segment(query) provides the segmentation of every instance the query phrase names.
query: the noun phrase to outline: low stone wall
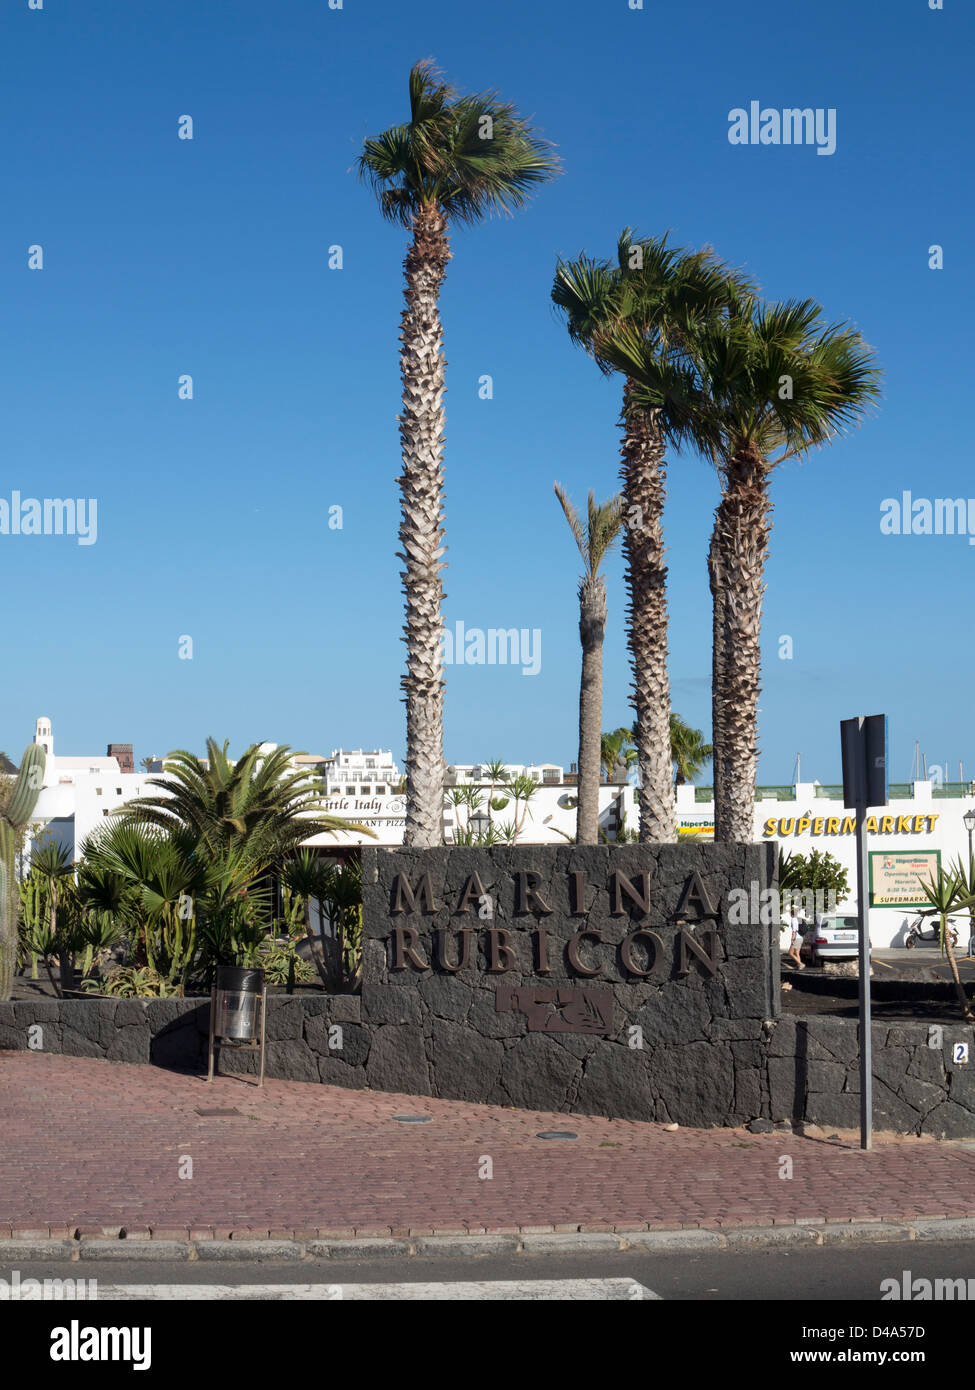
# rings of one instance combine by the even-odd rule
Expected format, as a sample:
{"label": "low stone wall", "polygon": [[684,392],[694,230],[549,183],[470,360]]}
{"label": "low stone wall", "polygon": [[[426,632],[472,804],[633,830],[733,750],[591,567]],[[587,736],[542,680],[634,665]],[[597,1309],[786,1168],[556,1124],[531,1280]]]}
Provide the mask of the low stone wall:
{"label": "low stone wall", "polygon": [[[875,1129],[952,1138],[975,1138],[975,1075],[972,1062],[957,1065],[953,1060],[954,1043],[968,1043],[970,1056],[974,1051],[972,1026],[947,1024],[933,1034],[928,1023],[908,1022],[897,1024],[872,1024],[873,1120]],[[858,1127],[860,1098],[858,1044],[859,1026],[855,1020],[815,1016],[782,1018],[771,1028],[762,1063],[768,1088],[767,1118],[817,1124],[831,1129]]]}
{"label": "low stone wall", "polygon": [[[852,1019],[780,1017],[779,928],[759,906],[776,888],[775,846],[682,844],[363,851],[363,981],[361,995],[271,996],[268,1002],[266,1072],[269,1077],[524,1108],[707,1127],[787,1120],[847,1128],[859,1123],[857,1024]],[[91,1000],[0,1003],[0,1046],[199,1070],[206,1065],[209,1000]],[[971,1068],[952,1061],[952,1042],[972,1040],[972,1028],[947,1027],[931,1048],[927,1024],[874,1025],[874,1124],[903,1132],[975,1137],[975,1084]],[[222,1073],[254,1073],[258,1062],[254,1050],[224,1048],[219,1056]]]}
{"label": "low stone wall", "polygon": [[[621,1071],[604,1070],[581,1085],[593,1056],[564,1050],[565,1061],[533,1046],[524,1067],[502,1071],[504,1049],[499,1039],[496,1073],[464,1069],[469,1056],[455,1018],[440,1021],[462,1046],[446,1065],[432,1029],[429,1048],[402,1042],[417,1031],[397,1024],[362,1025],[357,995],[315,997],[271,996],[268,1011],[266,1073],[272,1078],[518,1105],[539,1099],[531,1108],[708,1126],[707,1112],[722,1106],[727,1124],[743,1124],[755,1119],[817,1124],[829,1129],[859,1126],[858,1026],[855,1020],[816,1016],[767,1022],[759,1037],[690,1038],[644,1060],[646,1073],[636,1071],[628,1049],[617,1048],[611,1060]],[[25,1001],[0,1004],[0,1050],[32,1050],[198,1071],[206,1068],[209,1000]],[[935,1048],[926,1022],[873,1026],[875,1128],[953,1138],[975,1138],[975,1070],[952,1062],[954,1042],[973,1042],[970,1026],[946,1025]],[[255,1053],[225,1048],[218,1067],[222,1074],[255,1074]],[[688,1085],[682,1087],[680,1058],[686,1051]],[[591,1107],[598,1079],[600,1109]],[[710,1068],[707,1085],[695,1080]],[[526,1072],[533,1061],[538,1075]]]}
{"label": "low stone wall", "polygon": [[[82,1000],[47,1000],[0,1003],[0,1050],[29,1050],[197,1071],[208,1064],[209,997],[180,999]],[[273,1077],[360,1088],[375,1084],[366,1075],[365,1064],[369,1049],[367,1031],[360,1026],[360,999],[353,995],[312,996],[271,996],[268,1000],[266,1074]],[[219,1071],[224,1074],[254,1074],[257,1070],[255,1050],[224,1046],[218,1053]]]}

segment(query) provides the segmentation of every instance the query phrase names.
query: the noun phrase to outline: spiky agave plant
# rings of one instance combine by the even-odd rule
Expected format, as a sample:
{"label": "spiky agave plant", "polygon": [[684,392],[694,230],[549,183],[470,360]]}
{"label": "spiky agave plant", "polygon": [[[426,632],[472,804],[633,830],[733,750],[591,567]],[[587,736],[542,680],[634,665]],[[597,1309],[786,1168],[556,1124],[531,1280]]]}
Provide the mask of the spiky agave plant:
{"label": "spiky agave plant", "polygon": [[16,858],[23,842],[24,832],[30,821],[43,785],[46,755],[43,745],[31,744],[24,752],[19,772],[0,811],[0,1001],[11,997],[18,942],[19,889],[16,879]]}
{"label": "spiky agave plant", "polygon": [[917,875],[924,896],[930,906],[920,912],[920,916],[930,916],[938,918],[941,953],[947,957],[957,998],[963,1017],[967,1023],[975,1023],[975,1013],[961,981],[952,943],[952,935],[947,926],[948,916],[970,907],[972,900],[961,865],[947,870],[940,865],[935,875],[926,880]]}

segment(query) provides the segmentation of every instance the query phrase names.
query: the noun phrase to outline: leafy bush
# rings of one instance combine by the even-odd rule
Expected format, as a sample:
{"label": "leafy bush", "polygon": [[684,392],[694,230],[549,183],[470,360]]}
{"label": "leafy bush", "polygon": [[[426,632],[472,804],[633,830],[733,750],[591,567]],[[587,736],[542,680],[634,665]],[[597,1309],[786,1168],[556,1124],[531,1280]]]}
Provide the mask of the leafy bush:
{"label": "leafy bush", "polygon": [[291,983],[291,971],[293,966],[293,981],[297,984],[308,984],[316,981],[317,975],[310,963],[298,955],[292,944],[271,943],[257,963],[264,971],[268,986],[286,987]]}

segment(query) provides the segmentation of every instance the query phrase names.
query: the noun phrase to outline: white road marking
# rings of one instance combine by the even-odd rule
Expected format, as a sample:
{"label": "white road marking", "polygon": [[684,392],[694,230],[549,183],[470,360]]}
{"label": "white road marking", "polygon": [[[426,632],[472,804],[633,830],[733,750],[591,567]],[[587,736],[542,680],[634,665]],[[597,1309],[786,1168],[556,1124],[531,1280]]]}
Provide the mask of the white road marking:
{"label": "white road marking", "polygon": [[627,1301],[660,1300],[660,1296],[631,1278],[586,1279],[385,1283],[345,1283],[337,1280],[327,1284],[189,1284],[97,1285],[97,1301],[165,1300],[171,1301],[264,1300],[344,1301],[435,1300],[514,1300]]}

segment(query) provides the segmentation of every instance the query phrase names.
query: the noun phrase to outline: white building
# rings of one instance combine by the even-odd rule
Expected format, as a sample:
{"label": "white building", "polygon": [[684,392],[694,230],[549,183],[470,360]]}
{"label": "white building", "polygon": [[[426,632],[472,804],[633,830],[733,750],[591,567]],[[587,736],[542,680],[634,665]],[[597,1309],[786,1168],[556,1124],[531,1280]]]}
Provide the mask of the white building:
{"label": "white building", "polygon": [[[867,917],[874,948],[902,944],[907,924],[917,915],[910,896],[918,877],[969,855],[969,837],[962,816],[975,812],[974,784],[919,782],[890,785],[890,804],[865,821],[874,884]],[[488,808],[489,781],[485,764],[453,765],[447,775],[443,831],[448,842],[468,831],[518,824],[518,844],[566,844],[575,836],[576,790],[559,765],[543,764],[506,765],[508,776],[529,776],[536,789],[526,803],[495,782]],[[33,843],[49,832],[77,858],[84,840],[126,802],[159,790],[147,786],[153,773],[121,773],[115,757],[63,758],[55,754],[50,719],[38,719],[34,741],[43,742],[48,752],[45,780],[32,820]],[[402,844],[405,821],[405,797],[395,791],[402,778],[389,750],[334,750],[329,757],[303,755],[292,761],[320,778],[326,791],[325,811],[369,828],[375,838],[353,829],[333,835],[312,836],[306,843],[324,850],[345,850],[365,844],[390,847]],[[783,854],[827,851],[847,869],[850,891],[846,906],[856,905],[856,847],[854,818],[842,805],[842,787],[800,782],[793,786],[759,787],[756,791],[754,841],[776,842]],[[681,838],[712,839],[714,810],[710,787],[677,786],[677,832]],[[613,840],[621,821],[631,833],[639,827],[637,789],[630,783],[599,787],[600,828]],[[475,805],[455,804],[453,793],[470,788]]]}
{"label": "white building", "polygon": [[33,743],[44,747],[46,755],[44,787],[72,785],[77,776],[92,773],[108,777],[121,771],[119,761],[113,756],[88,756],[78,757],[55,754],[51,720],[43,716],[36,720]]}
{"label": "white building", "polygon": [[393,759],[391,750],[339,750],[332,750],[331,756],[312,759],[295,759],[296,767],[304,763],[312,765],[312,770],[320,770],[329,795],[351,797],[367,797],[392,795],[401,781],[402,774]]}
{"label": "white building", "polygon": [[[870,938],[875,949],[904,943],[907,924],[917,916],[911,893],[919,875],[926,879],[939,863],[945,867],[969,855],[969,837],[962,818],[966,812],[975,813],[975,788],[970,784],[941,785],[928,781],[891,786],[890,804],[865,821],[874,889],[868,912]],[[855,912],[857,897],[855,821],[842,805],[842,787],[800,782],[793,787],[759,787],[756,792],[754,841],[775,842],[784,854],[828,852],[847,869],[849,894],[843,907]],[[528,803],[516,807],[512,797],[501,811],[491,809],[490,819],[497,827],[516,819],[523,824],[517,843],[565,844],[575,836],[576,798],[574,786],[542,784]],[[374,840],[355,831],[309,841],[322,846],[339,847],[366,844],[393,846],[401,843],[406,819],[404,797],[330,796],[328,812],[365,825],[377,836]],[[676,787],[679,838],[713,839],[714,809],[710,788]],[[603,785],[599,789],[600,828],[612,839],[622,816],[628,832],[638,829],[639,811],[636,787]],[[487,786],[483,784],[480,807],[446,805],[444,815],[445,838],[450,841],[456,833],[487,828]],[[496,786],[494,800],[506,794]]]}
{"label": "white building", "polygon": [[[564,768],[560,765],[544,763],[527,765],[506,763],[504,766],[506,779],[525,775],[543,786],[562,785],[565,780]],[[486,763],[469,765],[449,765],[446,772],[445,780],[446,786],[465,785],[484,785],[490,783],[490,774]]]}

